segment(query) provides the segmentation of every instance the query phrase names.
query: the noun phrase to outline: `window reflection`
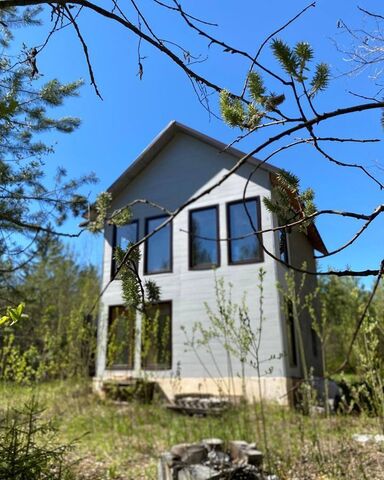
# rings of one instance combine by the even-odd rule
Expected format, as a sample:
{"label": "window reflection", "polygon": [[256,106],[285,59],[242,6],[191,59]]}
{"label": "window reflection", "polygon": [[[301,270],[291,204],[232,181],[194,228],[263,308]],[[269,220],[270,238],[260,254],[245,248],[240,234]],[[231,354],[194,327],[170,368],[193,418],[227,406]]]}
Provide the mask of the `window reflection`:
{"label": "window reflection", "polygon": [[[149,274],[152,273],[156,273],[171,272],[171,225],[168,224],[153,235],[147,240],[146,244],[145,273]],[[163,216],[161,217],[152,218],[146,220],[146,234],[151,233],[156,228],[164,222],[167,217]]]}
{"label": "window reflection", "polygon": [[255,229],[260,229],[260,221],[258,213],[258,203],[256,199],[241,201],[232,203],[228,205],[228,231],[230,239],[228,243],[229,253],[229,263],[246,263],[260,261],[262,258],[260,245],[257,236],[253,234],[254,230],[251,225],[250,218]]}
{"label": "window reflection", "polygon": [[219,251],[218,238],[219,234],[218,229],[218,212],[216,207],[211,207],[190,212],[190,223],[189,227],[190,241],[190,268],[209,268],[219,265]]}

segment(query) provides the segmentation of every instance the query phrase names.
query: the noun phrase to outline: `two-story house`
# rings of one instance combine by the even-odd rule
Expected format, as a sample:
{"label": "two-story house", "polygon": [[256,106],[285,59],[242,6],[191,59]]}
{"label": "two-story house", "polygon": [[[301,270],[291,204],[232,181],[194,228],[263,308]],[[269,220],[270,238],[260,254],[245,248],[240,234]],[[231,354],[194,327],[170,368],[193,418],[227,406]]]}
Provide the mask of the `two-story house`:
{"label": "two-story house", "polygon": [[[171,397],[175,392],[201,392],[218,393],[218,380],[226,382],[228,357],[226,350],[220,342],[213,339],[209,350],[201,347],[197,353],[186,346],[186,332],[190,334],[196,321],[208,325],[207,305],[213,312],[217,307],[214,278],[224,278],[224,285],[232,284],[231,301],[240,305],[245,295],[250,318],[257,330],[260,306],[258,279],[260,267],[265,271],[263,286],[263,324],[259,355],[262,360],[262,396],[285,404],[294,379],[302,377],[303,371],[297,336],[291,315],[284,315],[283,298],[276,283],[284,284],[287,268],[264,253],[249,221],[260,230],[278,226],[277,219],[264,206],[262,197],[270,196],[276,168],[251,158],[224,181],[183,210],[169,223],[140,246],[141,258],[137,268],[142,279],[153,279],[160,288],[161,300],[156,309],[155,326],[149,335],[139,312],[124,310],[120,280],[116,279],[109,284],[102,298],[98,326],[98,343],[95,385],[111,379],[146,376],[157,379],[164,392]],[[165,211],[144,203],[134,205],[132,222],[124,227],[105,226],[105,236],[102,289],[110,282],[115,263],[113,259],[114,246],[124,247],[157,228],[167,217],[166,211],[172,211],[217,183],[236,163],[243,153],[201,133],[176,122],[171,122],[109,188],[113,198],[113,210],[138,199],[146,199],[165,208]],[[267,250],[297,266],[305,261],[308,269],[315,270],[314,249],[327,252],[316,228],[312,225],[305,234],[295,230],[286,236],[283,247],[279,230],[263,233],[263,242]],[[314,374],[321,376],[321,364],[315,336],[309,318],[301,317],[301,330],[307,364],[314,369]],[[245,372],[247,379],[247,394],[250,398],[259,396],[258,379],[254,368],[247,366]],[[235,359],[231,365],[232,381],[237,394],[241,393],[239,362]],[[307,291],[315,288],[316,278],[310,275],[305,282]],[[243,199],[244,190],[246,209]]]}

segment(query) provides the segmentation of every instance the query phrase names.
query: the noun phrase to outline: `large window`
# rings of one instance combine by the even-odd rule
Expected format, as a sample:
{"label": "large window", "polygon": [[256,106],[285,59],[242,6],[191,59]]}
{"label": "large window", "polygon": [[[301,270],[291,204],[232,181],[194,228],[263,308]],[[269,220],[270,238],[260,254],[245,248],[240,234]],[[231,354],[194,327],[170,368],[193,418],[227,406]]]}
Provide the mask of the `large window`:
{"label": "large window", "polygon": [[127,309],[123,306],[110,306],[109,311],[108,340],[107,349],[107,368],[115,368],[134,369],[135,344],[135,320],[136,314],[134,309]]}
{"label": "large window", "polygon": [[262,261],[262,253],[260,243],[257,236],[254,233],[254,229],[261,230],[259,199],[257,198],[228,203],[227,208],[228,234],[229,237],[228,246],[229,264],[238,264]]}
{"label": "large window", "polygon": [[126,225],[118,227],[114,226],[113,241],[112,264],[111,272],[113,276],[116,270],[117,264],[115,257],[115,251],[116,247],[120,247],[121,249],[125,250],[132,244],[136,243],[138,240],[138,222],[139,221],[135,220],[130,223]]}
{"label": "large window", "polygon": [[[152,274],[168,272],[172,272],[172,239],[171,224],[168,224],[158,231],[146,241],[145,256],[145,267],[144,272],[147,274]],[[153,232],[154,230],[166,220],[166,216],[148,218],[146,221],[146,234]]]}
{"label": "large window", "polygon": [[146,315],[143,315],[142,330],[142,343],[141,358],[142,368],[146,370],[167,370],[172,368],[172,306],[171,302],[162,302],[152,306],[147,310]]}
{"label": "large window", "polygon": [[190,211],[189,216],[189,264],[191,269],[205,269],[214,267],[219,265],[220,261],[219,250],[219,234],[218,211],[218,206],[204,208]]}

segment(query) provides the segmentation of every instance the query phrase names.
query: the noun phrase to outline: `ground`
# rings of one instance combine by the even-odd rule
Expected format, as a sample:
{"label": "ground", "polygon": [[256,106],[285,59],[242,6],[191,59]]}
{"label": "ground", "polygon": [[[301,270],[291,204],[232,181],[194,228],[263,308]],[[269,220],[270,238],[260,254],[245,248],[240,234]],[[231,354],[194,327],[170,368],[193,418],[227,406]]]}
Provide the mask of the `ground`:
{"label": "ground", "polygon": [[162,404],[143,405],[138,403],[120,404],[100,399],[92,394],[90,384],[82,382],[56,382],[29,387],[0,384],[1,407],[20,405],[34,393],[46,407],[45,415],[57,417],[60,425],[59,436],[61,442],[75,442],[75,448],[71,456],[71,460],[78,460],[76,471],[78,480],[148,480],[157,478],[156,469],[159,454],[177,443],[198,441],[204,438],[217,437],[224,439],[242,439],[256,442],[260,450],[270,453],[270,468],[283,480],[288,480],[384,479],[384,445],[359,445],[352,438],[353,433],[381,433],[379,419],[366,416],[337,415],[328,419],[322,416],[308,417],[282,407],[270,404],[266,406],[266,446],[263,440],[263,424],[260,413],[260,404],[236,408],[219,418],[188,417],[166,410]]}

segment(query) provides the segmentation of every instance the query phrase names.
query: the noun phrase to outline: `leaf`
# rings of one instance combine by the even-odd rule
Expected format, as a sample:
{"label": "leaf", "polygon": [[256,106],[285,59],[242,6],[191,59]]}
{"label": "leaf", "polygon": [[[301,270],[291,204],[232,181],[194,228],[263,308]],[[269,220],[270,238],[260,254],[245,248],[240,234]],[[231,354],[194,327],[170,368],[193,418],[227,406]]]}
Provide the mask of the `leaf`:
{"label": "leaf", "polygon": [[260,103],[260,99],[264,94],[265,93],[265,89],[262,78],[261,77],[257,72],[250,72],[248,76],[248,89],[251,97],[256,103]]}
{"label": "leaf", "polygon": [[298,42],[295,47],[294,51],[299,60],[299,74],[298,79],[302,82],[307,79],[303,75],[304,70],[308,70],[307,66],[307,62],[311,61],[314,55],[312,47],[306,42]]}
{"label": "leaf", "polygon": [[316,70],[313,78],[311,82],[311,89],[310,96],[314,96],[317,92],[322,91],[326,89],[329,83],[329,67],[326,63],[321,63],[316,66]]}
{"label": "leaf", "polygon": [[302,61],[307,62],[313,59],[314,53],[312,48],[309,43],[305,42],[298,42],[296,45],[294,50],[296,54]]}
{"label": "leaf", "polygon": [[285,43],[281,40],[275,38],[272,42],[272,49],[275,56],[278,60],[284,69],[288,74],[293,76],[297,76],[297,70],[299,66],[299,60],[295,52]]}
{"label": "leaf", "polygon": [[220,110],[225,122],[232,127],[237,127],[244,128],[245,113],[244,109],[243,104],[239,99],[233,98],[229,91],[223,89],[220,93]]}
{"label": "leaf", "polygon": [[263,118],[264,114],[263,112],[256,108],[255,104],[250,104],[248,108],[247,128],[252,129],[259,125],[262,118]]}
{"label": "leaf", "polygon": [[1,325],[9,321],[10,320],[9,316],[5,316],[7,315],[0,317],[0,325]]}

